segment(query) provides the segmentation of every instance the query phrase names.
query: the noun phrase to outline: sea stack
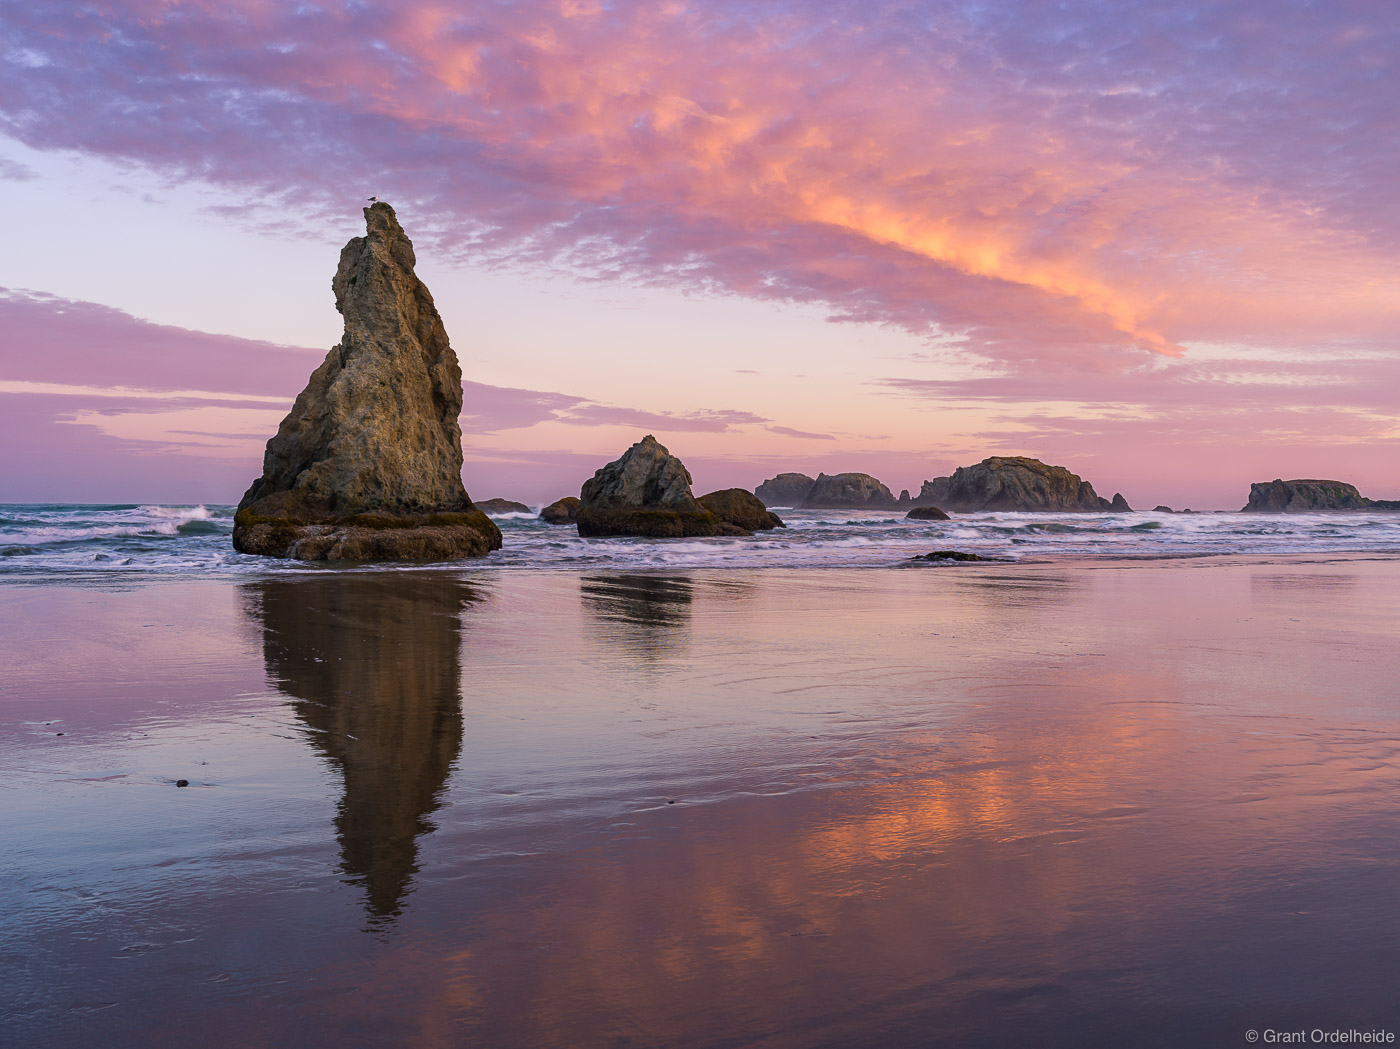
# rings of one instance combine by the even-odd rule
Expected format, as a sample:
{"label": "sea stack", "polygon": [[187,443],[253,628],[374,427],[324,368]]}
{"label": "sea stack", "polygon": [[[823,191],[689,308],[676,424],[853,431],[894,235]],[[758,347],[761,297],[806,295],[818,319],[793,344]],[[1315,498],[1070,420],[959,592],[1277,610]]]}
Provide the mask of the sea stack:
{"label": "sea stack", "polygon": [[1391,506],[1384,501],[1376,508],[1373,501],[1362,496],[1354,485],[1333,480],[1311,479],[1288,480],[1276,479],[1270,482],[1252,483],[1247,505],[1240,512],[1265,512],[1284,513],[1337,510],[1355,510],[1373,508],[1387,509]]}
{"label": "sea stack", "polygon": [[924,482],[917,502],[923,505],[936,505],[945,510],[959,512],[997,511],[1130,512],[1130,507],[1120,494],[1111,501],[1098,496],[1092,485],[1064,467],[1047,465],[1038,460],[1025,457],[992,457],[972,466],[959,468],[951,475]]}
{"label": "sea stack", "polygon": [[755,490],[754,494],[767,506],[797,507],[803,502],[816,480],[799,472],[786,472],[764,481]]}
{"label": "sea stack", "polygon": [[896,507],[898,502],[888,487],[872,476],[864,473],[844,473],[833,475],[820,473],[799,509],[883,509]]}
{"label": "sea stack", "polygon": [[462,408],[461,371],[430,292],[416,276],[414,250],[388,203],[378,202],[364,209],[368,235],[351,239],[342,251],[332,284],[336,305],[345,322],[343,338],[315,371],[265,450],[263,475],[246,491],[237,511],[232,543],[239,552],[305,560],[439,560],[483,555],[501,546],[500,530],[469,498],[461,478],[463,458],[458,417]]}
{"label": "sea stack", "polygon": [[659,538],[699,537],[746,532],[723,525],[717,517],[698,503],[691,489],[692,478],[680,459],[672,455],[650,434],[614,461],[599,469],[582,487],[577,516],[578,534],[583,537],[618,536],[639,536]]}

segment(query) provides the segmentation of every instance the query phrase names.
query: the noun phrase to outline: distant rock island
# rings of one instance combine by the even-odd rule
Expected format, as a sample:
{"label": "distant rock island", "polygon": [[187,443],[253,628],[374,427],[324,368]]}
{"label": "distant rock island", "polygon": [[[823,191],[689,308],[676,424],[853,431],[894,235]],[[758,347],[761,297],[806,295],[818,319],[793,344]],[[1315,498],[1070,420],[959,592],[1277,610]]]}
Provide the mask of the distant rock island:
{"label": "distant rock island", "polygon": [[715,536],[729,531],[714,514],[700,505],[691,491],[691,476],[680,459],[674,456],[650,434],[632,446],[620,458],[604,466],[583,484],[577,516],[578,534],[583,537],[614,536],[643,536],[663,538]]}
{"label": "distant rock island", "polygon": [[521,513],[531,513],[531,508],[527,505],[502,498],[494,498],[477,502],[474,505],[480,510],[488,514]]}
{"label": "distant rock island", "polygon": [[265,450],[263,475],[244,494],[235,517],[234,548],[245,553],[310,560],[436,560],[483,555],[502,546],[500,529],[470,500],[461,478],[463,459],[459,418],[463,403],[461,371],[430,293],[414,273],[416,255],[391,206],[381,201],[364,210],[368,235],[351,239],[342,251],[332,286],[338,311],[345,317],[344,336],[313,374]]}
{"label": "distant rock island", "polygon": [[886,509],[895,507],[899,504],[890,489],[871,475],[863,473],[844,473],[833,475],[820,473],[800,505],[799,509]]}
{"label": "distant rock island", "polygon": [[1131,508],[1119,493],[1110,501],[1096,495],[1092,485],[1064,467],[1047,465],[1038,460],[1025,457],[991,457],[975,465],[957,469],[952,475],[925,481],[915,502],[921,505],[933,505],[952,512],[1005,511],[1103,512],[1130,512]]}
{"label": "distant rock island", "polygon": [[1240,512],[1262,512],[1285,513],[1346,510],[1400,510],[1400,500],[1373,500],[1362,496],[1354,485],[1332,480],[1311,479],[1276,480],[1252,484],[1247,504]]}
{"label": "distant rock island", "polygon": [[780,474],[763,482],[755,489],[754,494],[766,506],[799,507],[815,483],[815,479],[801,473],[789,472]]}
{"label": "distant rock island", "polygon": [[578,497],[568,496],[560,499],[544,507],[539,514],[539,518],[549,524],[560,525],[573,525],[577,523],[577,518],[580,501]]}

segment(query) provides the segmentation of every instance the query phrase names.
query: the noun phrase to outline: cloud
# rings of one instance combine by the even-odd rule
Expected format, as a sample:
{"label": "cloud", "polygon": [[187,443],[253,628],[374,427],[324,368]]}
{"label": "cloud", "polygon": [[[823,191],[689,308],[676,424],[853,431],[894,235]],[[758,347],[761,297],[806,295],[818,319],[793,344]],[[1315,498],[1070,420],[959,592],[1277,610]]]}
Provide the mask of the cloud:
{"label": "cloud", "polygon": [[[154,324],[107,306],[39,293],[0,288],[0,327],[7,335],[0,347],[0,404],[10,406],[9,446],[33,449],[21,464],[11,455],[0,470],[0,498],[31,498],[54,490],[45,476],[88,476],[74,460],[122,463],[99,483],[108,487],[123,470],[135,489],[164,491],[173,459],[223,459],[235,465],[243,486],[257,471],[263,447],[326,352]],[[575,427],[653,429],[659,432],[725,433],[768,424],[767,418],[731,408],[668,412],[609,405],[567,393],[497,386],[466,380],[461,423],[466,436],[482,438],[552,422]],[[547,457],[537,463],[546,478],[556,478],[576,461]],[[170,498],[214,498],[186,492]],[[523,461],[532,462],[542,453],[525,453]],[[598,456],[572,452],[595,464]]]}
{"label": "cloud", "polygon": [[569,266],[598,278],[724,290],[755,298],[825,303],[836,320],[891,322],[915,331],[965,334],[964,351],[1027,369],[1114,372],[1208,339],[1297,348],[1337,336],[1387,341],[1400,313],[1400,201],[1391,182],[1400,157],[1395,10],[1386,4],[1266,5],[1254,0],[1139,0],[1109,7],[1087,0],[1054,5],[927,3],[744,5],[737,2],[463,5],[424,0],[346,5],[279,5],[256,0],[132,0],[102,4],[57,0],[10,10],[0,90],[0,129],[35,148],[79,150],[249,192],[303,222],[342,210],[349,187],[368,187],[423,217],[440,252]]}
{"label": "cloud", "polygon": [[804,439],[809,439],[835,441],[835,437],[831,435],[806,432],[783,426],[770,426],[765,427],[769,432]]}
{"label": "cloud", "polygon": [[0,157],[0,181],[12,181],[17,182],[32,181],[38,177],[37,173],[26,165]]}

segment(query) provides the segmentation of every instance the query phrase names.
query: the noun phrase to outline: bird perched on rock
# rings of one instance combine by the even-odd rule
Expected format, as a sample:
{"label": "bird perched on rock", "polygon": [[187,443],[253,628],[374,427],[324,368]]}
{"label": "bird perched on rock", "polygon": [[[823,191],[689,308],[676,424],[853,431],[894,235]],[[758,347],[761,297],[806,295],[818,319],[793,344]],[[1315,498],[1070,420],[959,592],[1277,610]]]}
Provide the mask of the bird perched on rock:
{"label": "bird perched on rock", "polygon": [[372,196],[366,199],[371,203],[375,203],[379,201],[379,198],[376,196]]}

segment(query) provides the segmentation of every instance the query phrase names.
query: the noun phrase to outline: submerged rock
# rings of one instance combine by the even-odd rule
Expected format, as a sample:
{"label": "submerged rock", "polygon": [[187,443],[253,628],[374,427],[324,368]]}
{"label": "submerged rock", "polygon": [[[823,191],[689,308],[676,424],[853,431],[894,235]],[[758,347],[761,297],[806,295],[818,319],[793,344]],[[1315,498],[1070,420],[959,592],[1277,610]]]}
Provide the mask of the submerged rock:
{"label": "submerged rock", "polygon": [[539,514],[539,518],[550,524],[563,525],[576,524],[580,500],[576,497],[569,496],[560,499],[543,508]]}
{"label": "submerged rock", "polygon": [[910,560],[936,562],[985,562],[1004,561],[1004,558],[987,557],[965,552],[949,550],[942,550],[923,555],[916,555]]}
{"label": "submerged rock", "polygon": [[797,507],[801,504],[815,483],[814,479],[802,473],[790,472],[780,474],[761,483],[755,490],[754,494],[767,506]]}
{"label": "submerged rock", "polygon": [[886,486],[869,474],[859,473],[843,473],[835,475],[820,473],[806,497],[800,505],[801,509],[883,509],[898,506],[897,500]]}
{"label": "submerged rock", "polygon": [[721,521],[749,532],[784,527],[781,518],[768,510],[757,496],[743,489],[735,488],[713,492],[698,498],[697,502]]}
{"label": "submerged rock", "polygon": [[531,508],[524,504],[502,498],[495,498],[474,503],[477,508],[487,514],[522,513],[531,513]]}
{"label": "submerged rock", "polygon": [[950,520],[949,515],[941,509],[935,506],[922,506],[911,509],[906,515],[906,519],[915,520]]}
{"label": "submerged rock", "polygon": [[1373,508],[1373,501],[1362,496],[1354,485],[1333,480],[1299,479],[1287,481],[1276,479],[1270,482],[1252,483],[1247,505],[1240,512],[1305,512],[1327,510],[1351,510]]}
{"label": "submerged rock", "polygon": [[1042,511],[1097,512],[1128,509],[1127,503],[1118,495],[1116,505],[1096,494],[1091,484],[1062,466],[1052,466],[1028,457],[991,457],[978,464],[957,469],[952,475],[924,482],[917,502],[925,505],[934,504],[955,512],[998,511]]}
{"label": "submerged rock", "polygon": [[416,278],[414,251],[389,204],[379,202],[364,210],[368,235],[351,239],[344,248],[331,286],[345,323],[343,338],[315,371],[266,448],[263,473],[242,498],[236,516],[232,543],[240,552],[308,560],[434,560],[482,555],[501,546],[500,529],[471,502],[463,484],[459,416],[462,406],[461,372],[429,290]]}
{"label": "submerged rock", "polygon": [[691,477],[679,458],[674,456],[650,434],[617,459],[600,469],[582,487],[577,519],[578,535],[585,537],[608,536],[641,536],[662,538],[701,537],[730,533],[713,513],[700,506],[691,489]]}

